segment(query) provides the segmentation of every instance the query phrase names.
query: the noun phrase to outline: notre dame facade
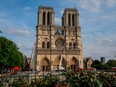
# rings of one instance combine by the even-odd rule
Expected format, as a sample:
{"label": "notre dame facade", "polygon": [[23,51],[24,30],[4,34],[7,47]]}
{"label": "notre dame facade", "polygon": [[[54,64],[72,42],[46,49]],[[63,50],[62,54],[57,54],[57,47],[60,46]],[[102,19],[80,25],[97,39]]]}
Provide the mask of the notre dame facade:
{"label": "notre dame facade", "polygon": [[79,23],[79,14],[77,9],[75,8],[65,8],[63,15],[61,19],[62,19],[62,26],[55,26],[55,25],[54,21],[55,17],[54,9],[52,7],[48,7],[40,6],[38,9],[38,19],[36,29],[36,52],[35,65],[35,69],[38,71],[49,71],[53,70],[58,67],[60,63],[61,57],[62,55],[62,67],[66,68],[65,69],[69,67],[73,70],[75,70],[79,67],[83,68],[83,54],[82,50],[81,35],[81,29]]}

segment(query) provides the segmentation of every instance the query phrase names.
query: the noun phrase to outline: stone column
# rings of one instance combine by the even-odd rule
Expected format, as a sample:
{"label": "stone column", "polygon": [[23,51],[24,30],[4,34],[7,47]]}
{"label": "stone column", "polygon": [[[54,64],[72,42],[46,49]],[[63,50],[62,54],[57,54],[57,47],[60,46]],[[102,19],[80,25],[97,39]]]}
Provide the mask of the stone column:
{"label": "stone column", "polygon": [[52,11],[52,15],[50,16],[52,16],[51,19],[51,25],[54,25],[54,13]]}
{"label": "stone column", "polygon": [[47,25],[47,14],[48,12],[46,10],[45,14],[46,12],[45,17],[45,25]]}
{"label": "stone column", "polygon": [[72,14],[70,12],[70,26],[72,26]]}
{"label": "stone column", "polygon": [[42,24],[43,17],[42,16],[43,12],[39,11],[39,20],[38,18],[39,22],[39,25],[43,25]]}
{"label": "stone column", "polygon": [[77,15],[75,13],[74,18],[74,26],[77,26]]}
{"label": "stone column", "polygon": [[64,14],[64,26],[66,26],[66,14]]}
{"label": "stone column", "polygon": [[66,26],[68,26],[68,13],[66,13],[66,20],[65,18],[66,22]]}
{"label": "stone column", "polygon": [[79,16],[78,12],[76,16],[77,18],[76,17],[77,22],[77,26],[79,26]]}
{"label": "stone column", "polygon": [[49,12],[49,16],[47,20],[49,20],[49,25],[52,25],[52,12],[49,11],[48,14]]}

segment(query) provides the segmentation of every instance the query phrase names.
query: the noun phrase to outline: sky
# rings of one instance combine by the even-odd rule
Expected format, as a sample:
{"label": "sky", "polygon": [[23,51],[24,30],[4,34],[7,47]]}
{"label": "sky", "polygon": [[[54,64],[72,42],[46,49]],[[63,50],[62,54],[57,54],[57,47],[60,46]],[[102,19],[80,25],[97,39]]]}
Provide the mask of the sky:
{"label": "sky", "polygon": [[106,59],[107,60],[112,59],[116,59],[115,55],[116,55],[116,9],[116,0],[0,0],[0,29],[2,32],[1,34],[0,32],[0,36],[3,36],[15,42],[20,51],[28,57],[30,57],[32,52],[32,48],[33,48],[36,36],[36,32],[35,28],[37,24],[37,16],[38,8],[40,5],[44,6],[48,6],[53,7],[55,14],[55,25],[61,25],[61,18],[63,14],[65,8],[77,8],[79,13],[80,22],[81,30],[82,41],[83,47],[83,52],[84,58],[89,57],[93,57],[91,58],[100,60],[100,57],[105,57]]}

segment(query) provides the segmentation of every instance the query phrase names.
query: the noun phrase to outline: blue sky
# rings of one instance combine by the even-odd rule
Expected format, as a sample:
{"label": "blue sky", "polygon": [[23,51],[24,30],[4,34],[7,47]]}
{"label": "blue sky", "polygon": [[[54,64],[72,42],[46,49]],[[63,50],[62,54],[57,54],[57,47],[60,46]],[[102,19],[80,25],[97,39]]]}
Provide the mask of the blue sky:
{"label": "blue sky", "polygon": [[84,57],[91,57],[94,59],[100,59],[100,57],[104,57],[107,59],[105,60],[112,59],[116,59],[115,55],[116,55],[116,9],[116,0],[0,0],[0,30],[4,33],[0,33],[0,36],[4,36],[9,39],[14,41],[17,45],[22,53],[23,53],[28,57],[32,56],[31,55],[31,52],[34,44],[35,38],[35,28],[37,24],[37,15],[38,7],[41,5],[46,6],[50,6],[54,8],[55,14],[55,24],[57,25],[61,25],[61,19],[63,12],[65,8],[72,8],[76,7],[78,10],[80,18],[80,22],[82,39],[83,49]]}

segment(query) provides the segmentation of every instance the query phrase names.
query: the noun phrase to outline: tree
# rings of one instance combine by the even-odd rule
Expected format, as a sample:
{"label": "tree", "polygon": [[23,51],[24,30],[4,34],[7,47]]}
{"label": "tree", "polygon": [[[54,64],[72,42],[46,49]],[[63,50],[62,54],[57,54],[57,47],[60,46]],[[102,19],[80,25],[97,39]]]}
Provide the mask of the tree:
{"label": "tree", "polygon": [[91,66],[99,70],[103,69],[103,67],[102,63],[98,60],[94,60]]}
{"label": "tree", "polygon": [[112,67],[116,67],[116,60],[108,60],[107,62],[108,66]]}
{"label": "tree", "polygon": [[103,69],[105,70],[109,70],[110,68],[108,64],[106,62],[105,64],[101,64],[103,65]]}
{"label": "tree", "polygon": [[19,50],[14,42],[5,38],[6,37],[0,37],[0,66],[2,69],[5,68],[11,68],[15,66],[17,66],[21,67],[22,66],[23,56],[21,52]]}

